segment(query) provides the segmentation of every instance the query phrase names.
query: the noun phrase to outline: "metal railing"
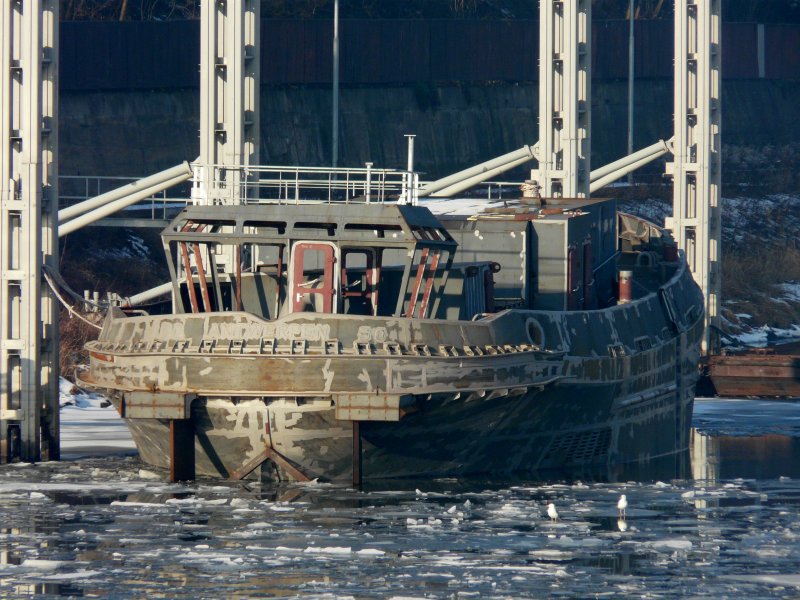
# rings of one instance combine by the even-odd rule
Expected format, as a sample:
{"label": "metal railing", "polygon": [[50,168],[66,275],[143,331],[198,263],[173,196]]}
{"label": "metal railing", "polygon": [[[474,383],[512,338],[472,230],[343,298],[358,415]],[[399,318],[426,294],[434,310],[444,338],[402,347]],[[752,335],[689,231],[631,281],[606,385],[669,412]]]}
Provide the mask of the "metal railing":
{"label": "metal railing", "polygon": [[[141,179],[141,177],[117,176],[69,175],[59,175],[59,209],[79,203]],[[178,210],[190,203],[189,196],[190,188],[188,182],[155,194],[107,218],[129,218],[133,216],[139,218],[155,220],[167,220],[172,218]]]}
{"label": "metal railing", "polygon": [[256,204],[264,202],[299,203],[306,201],[330,203],[339,202],[350,203],[354,202],[371,203],[394,202],[416,204],[419,185],[418,173],[391,169],[375,169],[370,162],[364,168],[342,168],[279,166],[232,167],[221,165],[210,165],[211,173],[206,173],[206,167],[197,164],[193,165],[195,172],[191,197],[195,203],[226,204]]}

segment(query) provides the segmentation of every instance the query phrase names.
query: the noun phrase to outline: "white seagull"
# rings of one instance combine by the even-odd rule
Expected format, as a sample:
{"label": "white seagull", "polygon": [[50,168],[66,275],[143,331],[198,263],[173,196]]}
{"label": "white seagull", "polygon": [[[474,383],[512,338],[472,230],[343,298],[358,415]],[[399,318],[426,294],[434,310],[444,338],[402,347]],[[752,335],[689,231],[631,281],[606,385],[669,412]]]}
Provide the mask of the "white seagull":
{"label": "white seagull", "polygon": [[617,506],[621,518],[624,519],[626,515],[626,509],[628,505],[627,499],[625,494],[622,494],[619,499]]}
{"label": "white seagull", "polygon": [[557,521],[559,517],[558,513],[554,504],[550,503],[549,505],[548,503],[547,513],[551,520],[552,521]]}

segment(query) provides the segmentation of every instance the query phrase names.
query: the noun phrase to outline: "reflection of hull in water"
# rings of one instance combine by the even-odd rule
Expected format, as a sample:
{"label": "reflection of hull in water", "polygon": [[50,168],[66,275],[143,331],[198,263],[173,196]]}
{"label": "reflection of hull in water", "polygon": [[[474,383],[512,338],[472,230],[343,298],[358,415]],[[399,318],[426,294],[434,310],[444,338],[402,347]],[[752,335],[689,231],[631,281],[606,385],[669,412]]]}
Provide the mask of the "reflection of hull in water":
{"label": "reflection of hull in water", "polygon": [[752,435],[711,435],[692,429],[691,456],[693,477],[698,480],[717,481],[739,478],[751,479],[776,479],[780,477],[800,478],[800,438],[790,435],[774,434]]}

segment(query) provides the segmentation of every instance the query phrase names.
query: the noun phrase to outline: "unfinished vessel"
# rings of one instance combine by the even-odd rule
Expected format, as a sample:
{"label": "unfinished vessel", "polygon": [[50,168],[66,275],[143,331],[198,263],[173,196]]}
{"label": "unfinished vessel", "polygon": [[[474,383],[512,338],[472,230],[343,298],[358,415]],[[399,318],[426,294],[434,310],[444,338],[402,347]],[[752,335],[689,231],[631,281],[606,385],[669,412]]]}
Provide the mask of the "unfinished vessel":
{"label": "unfinished vessel", "polygon": [[493,473],[631,464],[686,452],[703,327],[703,297],[669,235],[650,223],[616,211],[615,200],[571,199],[486,202],[477,211],[444,201],[416,205],[366,201],[267,203],[223,207],[194,206],[184,209],[161,234],[172,277],[173,315],[149,315],[110,310],[98,340],[87,344],[92,360],[80,383],[107,393],[129,425],[144,462],[171,469],[176,480],[194,474],[237,479],[260,470],[263,476],[328,480]]}

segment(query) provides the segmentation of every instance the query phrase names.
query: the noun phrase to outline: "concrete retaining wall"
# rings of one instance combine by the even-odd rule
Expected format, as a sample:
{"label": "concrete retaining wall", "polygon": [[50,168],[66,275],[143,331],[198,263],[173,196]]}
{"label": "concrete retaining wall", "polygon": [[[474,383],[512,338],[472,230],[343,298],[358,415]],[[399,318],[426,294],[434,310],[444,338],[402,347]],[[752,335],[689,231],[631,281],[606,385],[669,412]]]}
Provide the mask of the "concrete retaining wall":
{"label": "concrete retaining wall", "polygon": [[[416,166],[433,178],[537,141],[537,85],[520,84],[381,87],[354,87],[341,90],[340,165],[357,166],[371,160],[378,167],[403,168],[406,158],[405,133],[417,134]],[[112,92],[62,92],[60,102],[60,173],[67,175],[145,175],[198,156],[199,98],[196,89],[162,91]],[[262,164],[324,165],[330,163],[331,95],[328,87],[266,87],[262,89]],[[723,144],[748,145],[785,144],[800,140],[800,82],[769,80],[727,80],[723,86]],[[598,166],[623,155],[626,147],[627,87],[625,81],[602,81],[593,83],[593,165]],[[637,148],[672,135],[672,81],[659,79],[637,81],[635,139]]]}

